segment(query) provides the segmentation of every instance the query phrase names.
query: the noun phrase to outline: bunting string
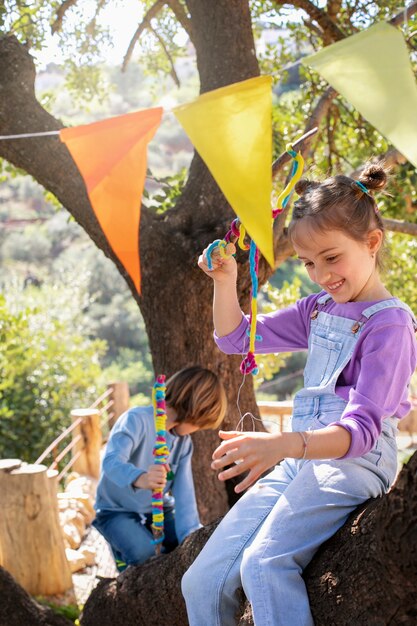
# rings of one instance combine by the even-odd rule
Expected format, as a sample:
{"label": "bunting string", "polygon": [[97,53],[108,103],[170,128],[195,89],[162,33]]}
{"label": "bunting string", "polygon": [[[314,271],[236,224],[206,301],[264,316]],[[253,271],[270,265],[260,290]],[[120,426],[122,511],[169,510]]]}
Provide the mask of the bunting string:
{"label": "bunting string", "polygon": [[[140,209],[147,164],[147,148],[162,120],[162,115],[173,113],[184,129],[237,216],[239,224],[231,225],[232,234],[215,243],[220,253],[225,258],[234,252],[229,245],[237,235],[233,232],[239,230],[238,245],[245,247],[246,232],[272,267],[274,263],[270,200],[272,191],[270,170],[272,159],[272,75],[256,77],[204,93],[194,101],[167,111],[157,107],[71,128],[40,132],[0,135],[1,141],[57,136],[66,144],[84,181],[91,205],[110,247],[140,295],[141,289],[139,242]],[[380,22],[298,61],[316,71],[399,151],[417,168],[417,128],[415,122],[415,112],[417,108],[417,86],[406,42],[401,31],[391,24]],[[273,212],[274,219],[287,205],[292,189],[285,188]],[[294,183],[303,170],[295,155],[290,179]],[[256,255],[252,253],[252,273],[256,271]],[[406,8],[403,17],[407,20]]]}

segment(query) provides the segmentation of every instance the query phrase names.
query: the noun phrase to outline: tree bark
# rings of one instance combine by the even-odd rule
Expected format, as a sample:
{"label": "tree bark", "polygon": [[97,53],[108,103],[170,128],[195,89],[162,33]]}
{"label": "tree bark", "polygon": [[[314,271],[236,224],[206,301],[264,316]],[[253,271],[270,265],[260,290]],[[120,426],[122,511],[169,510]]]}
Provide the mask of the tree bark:
{"label": "tree bark", "polygon": [[0,626],[73,626],[73,622],[55,613],[48,607],[42,606],[32,599],[30,595],[14,580],[10,573],[0,566]]}
{"label": "tree bark", "polygon": [[[304,573],[314,620],[316,626],[414,626],[417,622],[417,561],[416,557],[417,537],[417,452],[402,470],[396,484],[387,495],[367,502],[353,513],[342,528],[321,547]],[[130,567],[116,579],[103,580],[92,593],[85,606],[81,619],[82,626],[113,626],[121,614],[125,623],[146,626],[168,622],[173,626],[184,626],[188,623],[180,586],[182,576],[199,553],[217,524],[215,523],[192,534],[172,554],[153,558],[141,566]],[[239,626],[253,626],[251,610],[242,593]]]}

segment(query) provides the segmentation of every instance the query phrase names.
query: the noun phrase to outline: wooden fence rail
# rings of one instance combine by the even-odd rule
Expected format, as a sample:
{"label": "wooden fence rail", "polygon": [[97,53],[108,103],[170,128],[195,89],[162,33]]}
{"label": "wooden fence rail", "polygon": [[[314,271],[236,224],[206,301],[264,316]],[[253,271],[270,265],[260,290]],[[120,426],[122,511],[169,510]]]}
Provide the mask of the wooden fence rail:
{"label": "wooden fence rail", "polygon": [[[74,409],[71,413],[72,424],[63,431],[48,446],[36,460],[35,464],[44,463],[49,457],[49,460],[45,463],[50,470],[58,469],[59,473],[57,477],[58,483],[62,483],[71,469],[83,475],[88,475],[98,478],[100,463],[100,453],[103,441],[107,440],[109,432],[121,414],[128,409],[130,400],[127,382],[113,382],[108,385],[106,390],[86,409]],[[72,434],[71,440],[61,449],[60,445]]]}

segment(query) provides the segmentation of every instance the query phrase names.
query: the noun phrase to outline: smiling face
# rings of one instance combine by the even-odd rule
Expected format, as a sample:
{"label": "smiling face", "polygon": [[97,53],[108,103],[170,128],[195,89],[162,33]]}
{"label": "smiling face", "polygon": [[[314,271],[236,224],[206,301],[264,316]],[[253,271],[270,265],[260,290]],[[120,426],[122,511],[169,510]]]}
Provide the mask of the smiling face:
{"label": "smiling face", "polygon": [[376,266],[375,256],[382,243],[382,232],[378,229],[369,232],[366,241],[362,242],[353,239],[340,230],[320,231],[312,227],[311,219],[305,218],[298,221],[292,233],[292,240],[296,253],[307,269],[310,279],[331,295],[335,302],[342,303],[353,301],[371,301],[383,299],[390,295],[381,282]]}

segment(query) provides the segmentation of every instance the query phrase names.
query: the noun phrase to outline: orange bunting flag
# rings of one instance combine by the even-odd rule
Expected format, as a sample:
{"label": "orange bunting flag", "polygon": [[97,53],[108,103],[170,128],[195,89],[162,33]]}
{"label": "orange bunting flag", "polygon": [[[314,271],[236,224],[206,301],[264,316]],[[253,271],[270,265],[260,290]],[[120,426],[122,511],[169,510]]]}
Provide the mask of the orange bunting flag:
{"label": "orange bunting flag", "polygon": [[86,125],[63,129],[60,133],[60,138],[67,146],[84,180],[92,207],[103,231],[111,247],[133,281],[138,292],[141,290],[139,248],[139,230],[141,203],[147,166],[147,146],[160,125],[163,109],[159,107],[116,117]]}
{"label": "orange bunting flag", "polygon": [[271,198],[272,186],[272,95],[271,91],[272,77],[262,76],[229,85],[203,94],[194,102],[175,108],[174,113],[212,174],[227,200],[270,265],[274,265]]}

